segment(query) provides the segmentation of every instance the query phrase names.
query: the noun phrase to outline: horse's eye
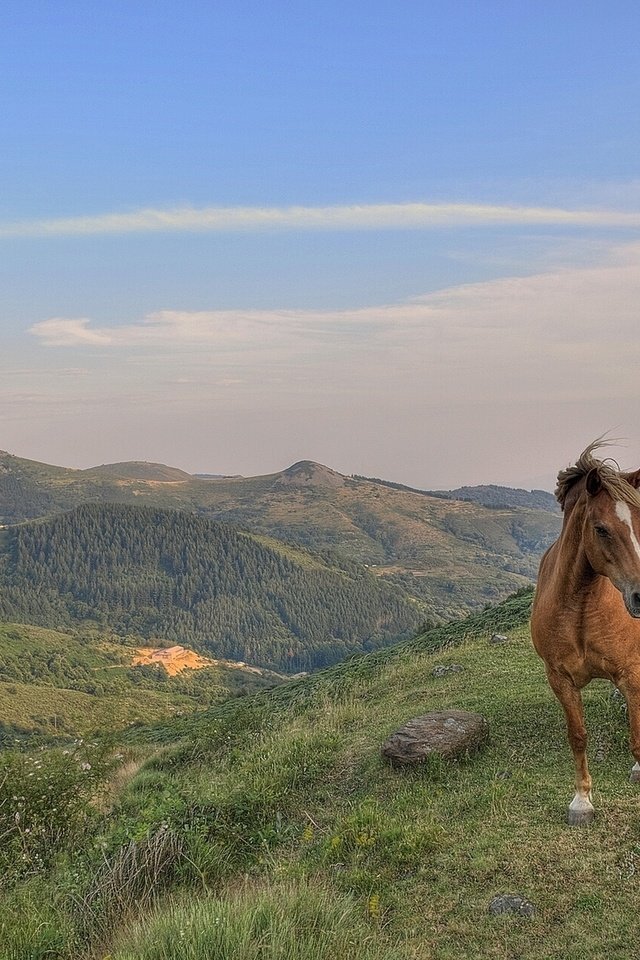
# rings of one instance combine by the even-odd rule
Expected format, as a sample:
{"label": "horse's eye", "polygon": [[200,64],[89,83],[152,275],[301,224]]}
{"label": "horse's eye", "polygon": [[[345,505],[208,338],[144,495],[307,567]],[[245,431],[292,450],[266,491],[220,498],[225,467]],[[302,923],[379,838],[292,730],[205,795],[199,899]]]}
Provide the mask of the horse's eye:
{"label": "horse's eye", "polygon": [[601,525],[595,525],[595,531],[597,536],[603,539],[609,539],[610,534],[607,528]]}

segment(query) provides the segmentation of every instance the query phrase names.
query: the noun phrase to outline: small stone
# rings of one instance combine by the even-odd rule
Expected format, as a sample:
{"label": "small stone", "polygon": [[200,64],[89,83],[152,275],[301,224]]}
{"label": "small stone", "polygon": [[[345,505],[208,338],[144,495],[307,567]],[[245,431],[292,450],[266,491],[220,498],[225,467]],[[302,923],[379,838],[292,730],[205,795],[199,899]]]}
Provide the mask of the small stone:
{"label": "small stone", "polygon": [[626,715],[627,711],[627,703],[625,698],[621,691],[616,687],[614,687],[610,694],[610,698]]}
{"label": "small stone", "polygon": [[477,751],[486,741],[488,734],[488,723],[482,715],[460,710],[453,709],[444,711],[439,711],[414,718],[390,736],[382,747],[382,754],[393,766],[417,765],[433,754],[449,759]]}
{"label": "small stone", "polygon": [[490,641],[491,644],[502,644],[508,642],[508,636],[496,633],[491,636]]}
{"label": "small stone", "polygon": [[433,668],[432,675],[437,678],[440,678],[452,673],[460,672],[464,670],[463,666],[459,664],[449,664],[447,665],[438,665]]}
{"label": "small stone", "polygon": [[519,895],[507,894],[502,894],[494,897],[489,905],[489,913],[494,916],[505,914],[513,914],[524,917],[531,917],[535,915],[536,911],[536,907],[529,901]]}

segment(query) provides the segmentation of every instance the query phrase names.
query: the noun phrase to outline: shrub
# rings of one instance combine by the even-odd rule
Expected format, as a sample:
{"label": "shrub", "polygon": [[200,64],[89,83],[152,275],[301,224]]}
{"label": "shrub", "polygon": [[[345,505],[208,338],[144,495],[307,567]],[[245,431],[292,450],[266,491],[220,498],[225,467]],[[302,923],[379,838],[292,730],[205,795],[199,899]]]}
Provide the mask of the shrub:
{"label": "shrub", "polygon": [[47,868],[61,851],[76,842],[98,815],[92,802],[109,766],[104,750],[90,750],[80,743],[70,750],[43,750],[29,756],[11,751],[0,756],[0,867],[2,874],[0,885],[6,885],[19,877],[40,873]]}

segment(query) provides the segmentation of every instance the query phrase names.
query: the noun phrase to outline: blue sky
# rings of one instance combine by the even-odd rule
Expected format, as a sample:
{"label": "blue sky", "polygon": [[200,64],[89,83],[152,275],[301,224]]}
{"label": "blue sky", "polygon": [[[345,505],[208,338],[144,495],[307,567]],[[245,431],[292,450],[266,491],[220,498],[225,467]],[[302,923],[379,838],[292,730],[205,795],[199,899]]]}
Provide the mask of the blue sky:
{"label": "blue sky", "polygon": [[345,472],[369,473],[422,486],[491,481],[550,486],[555,472],[597,434],[610,429],[629,438],[628,457],[639,459],[636,324],[640,258],[639,8],[636,3],[458,2],[353,3],[37,2],[7,0],[0,9],[0,374],[0,446],[20,455],[78,466],[119,459],[159,459],[194,471],[260,473],[308,456]]}

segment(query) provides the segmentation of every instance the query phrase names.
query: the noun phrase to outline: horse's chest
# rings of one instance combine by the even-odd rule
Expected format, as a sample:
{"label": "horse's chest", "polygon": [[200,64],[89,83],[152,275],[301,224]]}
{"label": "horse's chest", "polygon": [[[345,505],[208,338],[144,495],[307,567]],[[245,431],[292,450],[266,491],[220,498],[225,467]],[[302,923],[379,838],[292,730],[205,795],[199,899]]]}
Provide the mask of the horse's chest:
{"label": "horse's chest", "polygon": [[615,619],[595,611],[589,616],[583,617],[572,633],[568,635],[564,648],[565,669],[570,673],[578,686],[582,686],[594,677],[602,677],[616,682],[619,677],[632,669],[640,667],[640,637],[633,621],[628,617],[622,627]]}

